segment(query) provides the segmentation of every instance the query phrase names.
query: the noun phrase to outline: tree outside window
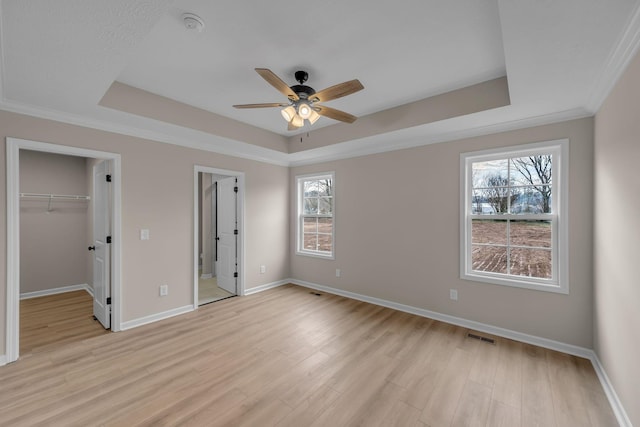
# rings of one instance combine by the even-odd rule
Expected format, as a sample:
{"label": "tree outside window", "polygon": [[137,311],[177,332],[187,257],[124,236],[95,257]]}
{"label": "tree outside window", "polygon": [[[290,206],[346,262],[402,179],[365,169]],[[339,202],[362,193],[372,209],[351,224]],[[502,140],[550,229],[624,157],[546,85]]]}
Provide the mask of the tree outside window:
{"label": "tree outside window", "polygon": [[298,253],[303,254],[328,257],[333,257],[334,239],[334,220],[333,216],[334,208],[334,178],[332,173],[324,175],[298,177],[299,220],[298,231]]}
{"label": "tree outside window", "polygon": [[566,244],[560,237],[566,235],[566,230],[560,230],[559,203],[553,203],[558,196],[559,176],[562,146],[557,144],[535,144],[536,149],[507,150],[503,153],[493,150],[487,154],[475,153],[463,155],[465,174],[470,179],[465,184],[465,211],[463,215],[463,277],[473,279],[481,278],[503,282],[515,281],[528,287],[538,285],[559,287],[559,258],[564,251],[559,249]]}

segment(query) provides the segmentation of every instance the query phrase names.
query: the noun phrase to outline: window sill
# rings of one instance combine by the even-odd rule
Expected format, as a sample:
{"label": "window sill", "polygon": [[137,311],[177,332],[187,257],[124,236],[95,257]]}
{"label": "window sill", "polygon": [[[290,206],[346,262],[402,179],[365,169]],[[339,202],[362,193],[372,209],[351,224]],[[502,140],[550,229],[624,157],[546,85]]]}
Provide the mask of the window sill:
{"label": "window sill", "polygon": [[519,280],[515,278],[494,276],[470,273],[464,273],[459,277],[464,280],[493,284],[503,286],[514,287],[553,293],[568,294],[568,287],[563,287],[558,284],[552,283],[547,283],[549,284],[539,282],[529,281],[524,278]]}
{"label": "window sill", "polygon": [[323,259],[334,260],[335,258],[333,254],[325,254],[317,252],[303,251],[296,250],[296,255],[307,256],[307,257],[318,258]]}

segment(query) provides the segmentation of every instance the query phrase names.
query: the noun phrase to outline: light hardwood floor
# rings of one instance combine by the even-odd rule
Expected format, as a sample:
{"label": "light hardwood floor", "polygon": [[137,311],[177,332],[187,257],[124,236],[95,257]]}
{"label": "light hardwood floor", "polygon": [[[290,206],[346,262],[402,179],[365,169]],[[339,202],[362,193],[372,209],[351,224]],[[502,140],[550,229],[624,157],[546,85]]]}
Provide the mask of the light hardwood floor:
{"label": "light hardwood floor", "polygon": [[612,426],[617,425],[602,389],[588,360],[501,338],[493,345],[467,337],[467,329],[328,294],[317,295],[309,289],[288,285],[250,296],[228,299],[201,307],[197,311],[124,332],[105,334],[31,355],[20,361],[0,368],[0,425],[107,426],[169,425],[224,426],[457,426]]}
{"label": "light hardwood floor", "polygon": [[20,302],[20,355],[25,357],[34,353],[47,351],[107,333],[100,323],[93,319],[93,299],[85,290],[71,292],[22,300]]}
{"label": "light hardwood floor", "polygon": [[204,279],[200,277],[198,283],[198,304],[201,305],[206,304],[226,298],[234,296],[235,295],[219,287],[217,283],[217,278],[213,277],[208,279]]}

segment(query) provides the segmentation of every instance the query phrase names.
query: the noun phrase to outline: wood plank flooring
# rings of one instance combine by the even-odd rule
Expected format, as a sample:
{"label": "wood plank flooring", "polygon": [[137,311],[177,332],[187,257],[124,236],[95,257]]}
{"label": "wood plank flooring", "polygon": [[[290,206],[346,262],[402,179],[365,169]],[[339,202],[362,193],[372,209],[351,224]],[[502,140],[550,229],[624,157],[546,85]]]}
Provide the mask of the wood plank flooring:
{"label": "wood plank flooring", "polygon": [[197,311],[124,332],[103,334],[39,352],[0,369],[0,425],[21,426],[45,425],[60,426],[306,426],[616,426],[615,419],[591,365],[588,360],[497,337],[495,346],[467,337],[468,329],[328,294],[317,296],[307,288],[288,285],[250,296],[228,299],[201,307]]}
{"label": "wood plank flooring", "polygon": [[103,328],[101,324],[93,319],[93,299],[84,289],[72,292],[21,300],[20,305],[20,354],[23,358],[36,352],[48,351],[93,337],[110,332]]}
{"label": "wood plank flooring", "polygon": [[204,279],[200,277],[198,284],[198,304],[201,305],[209,303],[234,296],[235,295],[217,286],[217,278],[213,277],[208,279]]}

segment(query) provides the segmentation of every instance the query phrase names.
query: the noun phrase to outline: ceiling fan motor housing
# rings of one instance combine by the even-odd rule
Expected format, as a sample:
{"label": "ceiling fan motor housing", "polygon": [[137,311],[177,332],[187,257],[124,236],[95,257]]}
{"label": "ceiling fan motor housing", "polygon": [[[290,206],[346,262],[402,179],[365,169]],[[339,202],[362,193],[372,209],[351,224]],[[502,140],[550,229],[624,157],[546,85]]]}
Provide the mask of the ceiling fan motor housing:
{"label": "ceiling fan motor housing", "polygon": [[303,84],[308,80],[308,72],[301,70],[295,72],[294,77],[295,75],[295,80],[301,84],[290,86],[290,88],[302,99],[309,99],[310,96],[316,93],[314,89]]}
{"label": "ceiling fan motor housing", "polygon": [[294,85],[290,87],[301,99],[308,99],[317,92],[312,88],[308,86],[304,85]]}
{"label": "ceiling fan motor housing", "polygon": [[301,84],[305,83],[308,79],[308,74],[306,71],[298,70],[300,71],[296,71],[294,75],[296,81],[297,81]]}

